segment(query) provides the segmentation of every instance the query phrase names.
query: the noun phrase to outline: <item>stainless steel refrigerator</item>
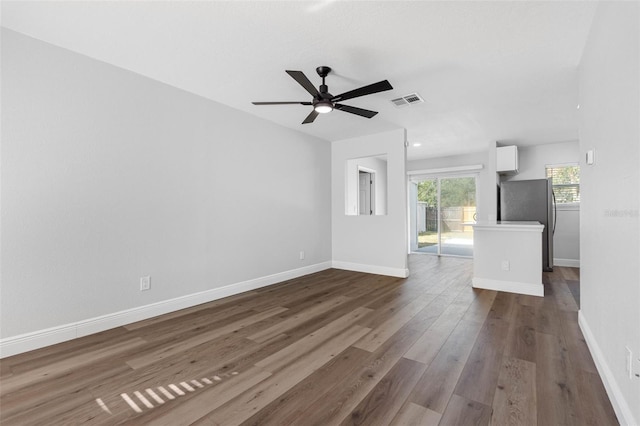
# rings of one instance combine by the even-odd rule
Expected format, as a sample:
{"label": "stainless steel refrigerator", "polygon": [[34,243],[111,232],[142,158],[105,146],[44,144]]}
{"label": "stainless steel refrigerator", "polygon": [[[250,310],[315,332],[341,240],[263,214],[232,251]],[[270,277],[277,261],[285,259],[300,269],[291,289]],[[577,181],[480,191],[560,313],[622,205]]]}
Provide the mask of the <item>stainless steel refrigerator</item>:
{"label": "stainless steel refrigerator", "polygon": [[542,265],[544,271],[553,271],[553,233],[555,225],[554,220],[554,203],[551,179],[536,179],[532,180],[510,181],[501,183],[499,198],[499,220],[506,221],[537,221],[544,225],[544,229],[542,233]]}

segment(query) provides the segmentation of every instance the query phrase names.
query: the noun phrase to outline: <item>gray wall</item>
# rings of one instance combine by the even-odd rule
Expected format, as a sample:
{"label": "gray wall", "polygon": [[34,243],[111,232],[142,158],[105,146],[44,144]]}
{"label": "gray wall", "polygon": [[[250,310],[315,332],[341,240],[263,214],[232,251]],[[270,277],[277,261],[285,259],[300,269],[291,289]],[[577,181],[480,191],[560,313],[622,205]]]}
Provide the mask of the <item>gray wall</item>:
{"label": "gray wall", "polygon": [[519,180],[542,179],[546,178],[545,166],[550,165],[557,165],[571,163],[578,163],[580,159],[579,148],[579,140],[562,142],[531,146],[526,146],[518,147],[519,161],[519,171],[517,174],[504,176],[504,180]]}
{"label": "gray wall", "polygon": [[[2,258],[1,334],[3,338],[54,327],[331,260],[330,144],[124,70],[3,29],[2,34]],[[139,276],[151,275],[151,291],[139,292]],[[300,250],[306,251],[305,261],[298,258]]]}
{"label": "gray wall", "polygon": [[[332,142],[332,241],[333,267],[403,277],[408,276],[407,249],[407,210],[405,129],[401,129],[377,134]],[[346,215],[347,161],[351,159],[387,154],[387,215]]]}
{"label": "gray wall", "polygon": [[[627,346],[633,351],[635,372],[640,373],[640,297],[640,233],[639,218],[640,196],[640,58],[640,2],[601,2],[598,7],[579,68],[581,180],[581,230],[580,241],[581,263],[581,300],[580,323],[622,424],[640,424],[640,378],[628,378],[625,365]],[[585,152],[592,149],[596,151],[595,164],[590,166],[584,163]]]}

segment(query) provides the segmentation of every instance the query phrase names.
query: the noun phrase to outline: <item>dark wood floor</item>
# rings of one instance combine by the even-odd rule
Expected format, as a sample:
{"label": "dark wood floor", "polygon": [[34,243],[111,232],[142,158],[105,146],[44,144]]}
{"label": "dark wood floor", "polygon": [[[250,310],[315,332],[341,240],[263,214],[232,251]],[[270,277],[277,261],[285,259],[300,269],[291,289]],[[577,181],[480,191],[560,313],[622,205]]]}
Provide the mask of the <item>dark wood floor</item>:
{"label": "dark wood floor", "polygon": [[578,269],[556,267],[554,273],[545,273],[545,298],[471,289],[472,260],[415,255],[410,258],[412,277],[401,279],[336,270],[330,270],[7,359],[1,360],[0,421],[3,425],[55,424],[276,425],[392,424],[397,425],[609,425],[618,424],[577,323],[577,304],[570,287],[579,285]]}

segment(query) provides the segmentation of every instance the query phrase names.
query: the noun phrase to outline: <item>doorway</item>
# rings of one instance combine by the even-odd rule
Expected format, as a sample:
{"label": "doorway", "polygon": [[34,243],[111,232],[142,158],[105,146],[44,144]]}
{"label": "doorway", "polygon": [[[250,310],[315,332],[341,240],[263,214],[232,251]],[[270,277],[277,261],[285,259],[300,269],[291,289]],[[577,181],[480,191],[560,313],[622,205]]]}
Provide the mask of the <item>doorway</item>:
{"label": "doorway", "polygon": [[476,176],[457,176],[455,177],[443,177],[423,178],[412,183],[413,187],[411,193],[412,198],[411,218],[410,222],[412,227],[411,251],[430,254],[469,257],[473,257],[473,230],[472,225],[476,219]]}
{"label": "doorway", "polygon": [[377,214],[375,206],[375,171],[369,170],[360,167],[358,171],[359,172],[358,191],[359,195],[358,212],[359,215],[373,215]]}

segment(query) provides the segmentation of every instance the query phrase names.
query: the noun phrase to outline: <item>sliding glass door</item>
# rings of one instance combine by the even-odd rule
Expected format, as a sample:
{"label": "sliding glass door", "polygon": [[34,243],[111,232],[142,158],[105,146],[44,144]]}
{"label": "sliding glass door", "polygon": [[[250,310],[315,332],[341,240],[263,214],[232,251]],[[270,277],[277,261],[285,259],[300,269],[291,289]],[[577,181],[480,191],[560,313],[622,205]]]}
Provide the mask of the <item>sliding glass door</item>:
{"label": "sliding glass door", "polygon": [[476,204],[475,177],[439,178],[440,184],[440,254],[463,256],[473,256],[473,229],[471,224],[475,222]]}
{"label": "sliding glass door", "polygon": [[413,248],[415,251],[441,255],[447,255],[473,257],[473,229],[471,224],[475,222],[476,210],[476,180],[474,176],[466,176],[462,177],[438,177],[419,180],[415,193],[417,200],[413,203],[416,207],[415,220],[410,221],[415,224],[416,243]]}

